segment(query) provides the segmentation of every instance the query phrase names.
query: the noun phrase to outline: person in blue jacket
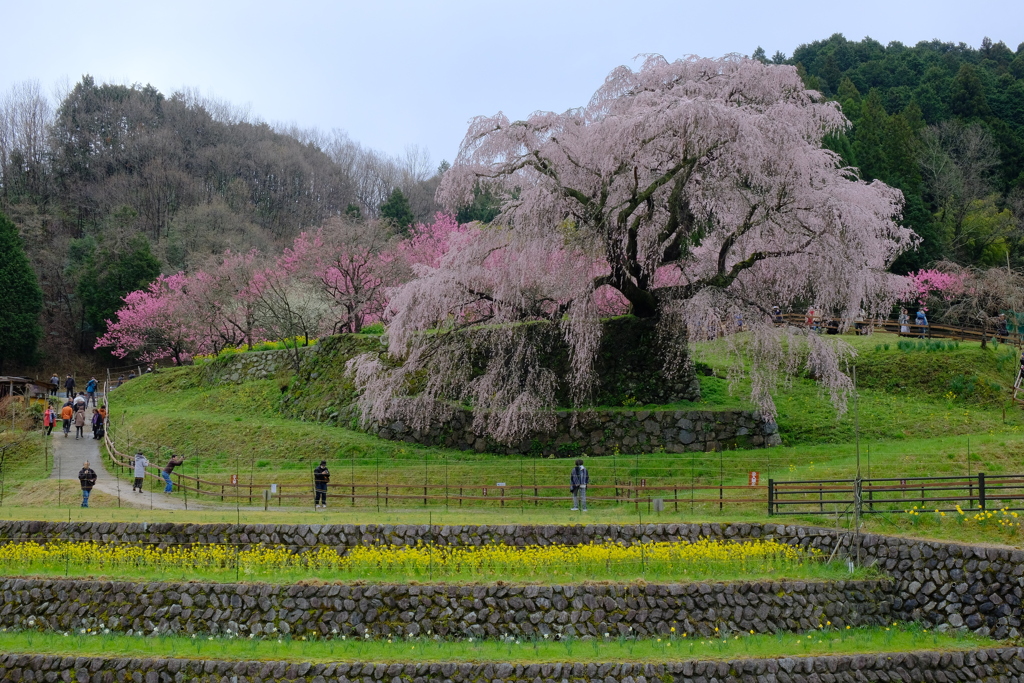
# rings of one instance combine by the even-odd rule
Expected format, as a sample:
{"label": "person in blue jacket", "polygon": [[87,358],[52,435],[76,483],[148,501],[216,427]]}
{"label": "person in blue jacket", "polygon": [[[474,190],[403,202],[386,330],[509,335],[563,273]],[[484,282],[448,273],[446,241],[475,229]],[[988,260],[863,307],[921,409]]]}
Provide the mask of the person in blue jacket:
{"label": "person in blue jacket", "polygon": [[925,312],[923,308],[919,308],[916,314],[915,324],[920,328],[919,333],[920,331],[919,338],[926,338],[928,322]]}
{"label": "person in blue jacket", "polygon": [[86,385],[87,405],[91,402],[92,406],[96,408],[96,395],[98,382],[96,378],[92,377]]}
{"label": "person in blue jacket", "polygon": [[589,483],[589,473],[583,465],[582,459],[577,459],[571,474],[570,483],[570,489],[573,499],[573,511],[580,510],[587,511],[586,496],[586,490]]}

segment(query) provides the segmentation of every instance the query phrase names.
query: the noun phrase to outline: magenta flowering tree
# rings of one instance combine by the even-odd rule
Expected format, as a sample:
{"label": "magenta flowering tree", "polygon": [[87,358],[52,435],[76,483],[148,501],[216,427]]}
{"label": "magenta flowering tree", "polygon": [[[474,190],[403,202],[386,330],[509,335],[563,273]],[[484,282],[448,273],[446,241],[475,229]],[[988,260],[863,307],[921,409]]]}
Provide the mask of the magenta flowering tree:
{"label": "magenta flowering tree", "polygon": [[126,305],[116,312],[116,321],[108,321],[108,332],[97,340],[96,347],[112,347],[112,354],[120,358],[134,356],[146,363],[169,359],[176,365],[188,362],[194,354],[207,352],[204,341],[196,326],[194,300],[189,293],[189,280],[183,273],[168,276],[161,276],[144,289],[129,293],[124,299]]}
{"label": "magenta flowering tree", "polygon": [[[401,412],[415,424],[427,424],[445,409],[446,399],[471,403],[491,435],[510,441],[525,434],[553,404],[553,380],[536,349],[523,348],[512,323],[545,319],[558,326],[571,352],[573,393],[583,403],[594,381],[593,366],[602,328],[594,293],[609,287],[635,317],[655,323],[669,347],[664,356],[666,377],[682,370],[688,362],[687,343],[712,336],[741,318],[751,337],[753,399],[771,416],[775,410],[770,393],[780,372],[805,367],[825,384],[840,409],[850,385],[842,364],[847,351],[819,337],[770,325],[770,306],[815,305],[852,321],[858,310],[885,311],[901,293],[902,285],[885,271],[894,258],[915,243],[916,235],[896,223],[903,205],[900,192],[879,182],[865,183],[821,142],[849,125],[837,105],[804,88],[796,69],[732,56],[717,60],[690,58],[674,62],[652,55],[635,71],[623,66],[612,72],[587,105],[561,113],[540,112],[515,122],[501,114],[473,119],[454,164],[442,180],[437,197],[448,208],[467,204],[478,187],[505,199],[493,226],[448,252],[437,268],[395,290],[389,334],[390,363],[368,355],[355,360],[351,367],[363,392],[363,417],[372,420]],[[505,326],[509,334],[492,334],[488,367],[470,377],[445,333],[483,322]]]}
{"label": "magenta flowering tree", "polygon": [[955,267],[946,270],[932,269],[923,269],[907,275],[907,293],[906,298],[912,298],[921,306],[927,307],[928,298],[934,296],[947,302],[964,293],[968,273]]}

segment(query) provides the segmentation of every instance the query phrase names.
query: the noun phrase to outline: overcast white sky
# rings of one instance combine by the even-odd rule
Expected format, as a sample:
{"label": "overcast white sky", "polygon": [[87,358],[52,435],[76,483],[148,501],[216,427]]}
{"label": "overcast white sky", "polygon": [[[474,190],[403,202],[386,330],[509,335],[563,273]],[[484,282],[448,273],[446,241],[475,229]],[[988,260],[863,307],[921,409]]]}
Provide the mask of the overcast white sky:
{"label": "overcast white sky", "polygon": [[192,0],[155,3],[102,0],[41,2],[6,0],[2,12],[5,28],[0,44],[0,93],[18,81],[37,80],[48,90],[62,79],[73,83],[88,72],[99,81],[152,84],[167,95],[184,86],[245,106],[263,120],[345,131],[356,141],[395,155],[412,143],[428,148],[434,162],[454,157],[470,117],[500,111],[517,118],[539,109],[560,111],[584,104],[614,66],[630,63],[638,53],[660,53],[672,59],[688,54],[718,56],[732,52],[749,54],[760,44],[771,55],[778,49],[790,55],[798,45],[840,32],[853,41],[869,36],[884,43],[897,40],[907,44],[935,38],[977,46],[986,35],[1015,49],[1024,38],[1024,4],[1020,0],[950,1],[861,0],[857,2],[798,1],[532,0],[499,3],[486,0],[426,1],[372,0],[365,2],[297,0],[291,2]]}

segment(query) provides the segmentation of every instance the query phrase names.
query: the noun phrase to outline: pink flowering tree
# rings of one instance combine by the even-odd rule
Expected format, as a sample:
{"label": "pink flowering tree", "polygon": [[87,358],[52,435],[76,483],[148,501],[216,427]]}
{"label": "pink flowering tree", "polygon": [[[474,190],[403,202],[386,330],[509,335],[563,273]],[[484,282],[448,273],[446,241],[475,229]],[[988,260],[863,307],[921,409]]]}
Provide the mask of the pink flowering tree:
{"label": "pink flowering tree", "polygon": [[224,348],[244,345],[251,349],[254,343],[266,338],[263,330],[258,327],[256,303],[251,293],[250,285],[261,261],[259,253],[254,249],[246,253],[228,251],[208,263],[205,270],[198,270],[190,276],[191,291],[195,304],[195,325],[199,329],[211,353],[217,353]]}
{"label": "pink flowering tree", "polygon": [[396,240],[387,225],[377,222],[353,223],[334,218],[316,231],[300,234],[277,262],[280,270],[290,278],[295,286],[303,285],[311,287],[322,295],[330,310],[323,327],[325,333],[359,332],[366,324],[380,320],[386,307],[389,288],[397,284],[407,270],[396,252]]}
{"label": "pink flowering tree", "polygon": [[[821,144],[824,136],[845,130],[849,125],[837,105],[804,88],[796,69],[735,57],[668,61],[652,55],[635,71],[623,66],[612,72],[587,105],[561,113],[540,112],[515,122],[501,114],[473,119],[455,162],[441,182],[437,198],[448,208],[467,204],[478,186],[504,199],[502,212],[492,225],[442,258],[438,268],[397,289],[391,303],[390,362],[367,355],[350,365],[363,392],[363,417],[372,421],[400,412],[416,425],[427,424],[444,411],[445,400],[462,400],[498,417],[484,425],[493,436],[508,441],[526,434],[553,406],[553,380],[540,361],[541,350],[524,348],[513,323],[545,319],[558,326],[570,350],[574,393],[582,402],[595,380],[593,368],[602,328],[594,293],[607,287],[626,302],[632,315],[655,324],[671,348],[665,354],[666,377],[682,371],[688,362],[688,343],[708,337],[742,317],[751,337],[753,398],[769,417],[775,410],[770,394],[779,375],[803,367],[821,380],[840,409],[851,386],[842,362],[851,350],[797,329],[778,329],[770,323],[770,306],[810,301],[851,321],[859,310],[887,310],[902,292],[898,280],[885,271],[893,259],[916,242],[916,236],[896,222],[902,210],[902,193],[879,182],[866,183]],[[479,374],[467,375],[447,334],[484,321],[511,330],[490,336],[489,363]]]}
{"label": "pink flowering tree", "polygon": [[126,305],[116,312],[116,321],[108,321],[108,332],[96,341],[96,348],[109,347],[117,358],[132,356],[146,362],[153,362],[169,358],[176,366],[189,361],[194,354],[206,352],[203,336],[197,331],[194,302],[189,291],[189,280],[183,273],[168,276],[161,276],[144,289],[129,293],[124,299]]}
{"label": "pink flowering tree", "polygon": [[452,213],[437,212],[433,222],[429,224],[416,224],[411,228],[409,237],[397,245],[398,254],[415,270],[418,265],[434,269],[439,268],[442,258],[458,240],[470,233],[472,229],[469,224],[459,224]]}

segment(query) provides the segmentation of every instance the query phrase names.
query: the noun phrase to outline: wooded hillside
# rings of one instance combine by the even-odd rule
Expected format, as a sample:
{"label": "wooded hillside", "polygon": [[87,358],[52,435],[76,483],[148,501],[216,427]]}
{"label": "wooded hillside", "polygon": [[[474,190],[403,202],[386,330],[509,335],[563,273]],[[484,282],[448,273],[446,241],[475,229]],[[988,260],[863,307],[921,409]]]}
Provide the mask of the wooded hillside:
{"label": "wooded hillside", "polygon": [[853,126],[848,134],[830,142],[867,179],[877,178],[904,191],[907,200],[904,222],[925,239],[920,249],[899,259],[894,269],[901,272],[921,268],[942,257],[966,265],[1024,265],[1023,221],[1024,215],[1024,42],[1014,50],[985,38],[977,49],[961,43],[923,42],[911,47],[895,42],[885,46],[869,38],[854,43],[837,34],[827,39],[800,46],[789,59],[778,52],[770,61],[759,47],[755,56],[763,60],[795,65],[803,72],[806,85],[839,102]]}
{"label": "wooded hillside", "polygon": [[[399,159],[365,148],[337,130],[331,133],[268,125],[242,109],[186,90],[167,95],[149,86],[98,83],[86,75],[54,104],[34,82],[18,85],[0,99],[0,210],[15,223],[44,292],[43,357],[57,360],[88,351],[125,294],[146,285],[162,272],[193,271],[224,251],[278,253],[303,230],[320,227],[328,218],[389,219],[397,232],[435,213],[434,193],[447,163],[434,166],[425,151],[412,147]],[[943,259],[976,266],[1024,267],[1024,42],[1015,49],[986,38],[978,48],[939,41],[883,45],[869,38],[854,43],[837,34],[770,58],[758,47],[753,56],[765,62],[796,65],[808,86],[839,102],[853,125],[848,132],[825,140],[867,179],[877,178],[902,190],[906,198],[903,222],[924,238],[918,249],[901,256],[892,269],[903,274]],[[473,203],[459,211],[459,221],[492,220],[499,199],[479,189]]]}

